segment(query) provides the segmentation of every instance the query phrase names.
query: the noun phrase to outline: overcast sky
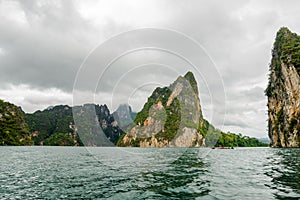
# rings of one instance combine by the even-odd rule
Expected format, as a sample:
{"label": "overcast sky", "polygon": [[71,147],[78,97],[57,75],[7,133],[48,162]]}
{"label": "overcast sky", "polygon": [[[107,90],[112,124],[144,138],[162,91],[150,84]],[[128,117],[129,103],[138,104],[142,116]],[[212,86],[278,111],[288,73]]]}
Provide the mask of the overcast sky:
{"label": "overcast sky", "polygon": [[[257,137],[267,137],[267,99],[264,95],[264,88],[266,87],[272,46],[276,33],[280,27],[285,26],[294,32],[300,33],[300,2],[296,0],[284,1],[279,0],[251,1],[230,0],[224,1],[200,0],[190,1],[164,0],[125,1],[121,0],[90,1],[11,1],[0,0],[0,98],[21,106],[25,112],[33,112],[39,109],[42,110],[51,105],[62,104],[72,105],[73,101],[74,84],[80,82],[79,92],[82,98],[89,90],[95,93],[95,103],[107,104],[113,112],[120,103],[129,103],[135,111],[139,111],[155,87],[168,85],[189,70],[194,72],[199,85],[201,104],[204,116],[209,119],[219,110],[221,115],[213,124],[224,131],[229,131]],[[194,58],[204,58],[203,62],[197,63],[197,70],[177,56],[157,49],[147,49],[129,53],[123,52],[139,45],[154,45],[185,52],[185,57]],[[103,60],[123,54],[127,53],[107,68]],[[201,46],[202,50],[198,50],[183,39],[183,35],[193,39]],[[167,30],[160,33],[153,32],[133,31],[151,27],[158,30]],[[97,58],[97,67],[84,71],[85,63],[94,63]],[[209,75],[204,71],[208,69],[213,71],[216,76]],[[211,63],[206,63],[204,57],[211,59]],[[224,85],[220,85],[217,80],[221,78]],[[225,121],[221,120],[224,112],[226,113]]]}

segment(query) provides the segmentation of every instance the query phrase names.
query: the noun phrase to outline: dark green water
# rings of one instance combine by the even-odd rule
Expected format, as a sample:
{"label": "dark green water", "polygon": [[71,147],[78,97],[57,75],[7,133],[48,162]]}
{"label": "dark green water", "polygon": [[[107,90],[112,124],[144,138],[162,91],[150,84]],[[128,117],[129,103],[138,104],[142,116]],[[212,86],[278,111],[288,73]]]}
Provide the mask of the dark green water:
{"label": "dark green water", "polygon": [[252,199],[300,199],[300,149],[241,148],[232,150],[208,149],[186,149],[174,148],[154,149],[132,148],[96,148],[68,147],[0,147],[1,169],[0,180],[0,199],[34,199],[38,198],[49,199],[99,199],[103,198],[116,199]]}

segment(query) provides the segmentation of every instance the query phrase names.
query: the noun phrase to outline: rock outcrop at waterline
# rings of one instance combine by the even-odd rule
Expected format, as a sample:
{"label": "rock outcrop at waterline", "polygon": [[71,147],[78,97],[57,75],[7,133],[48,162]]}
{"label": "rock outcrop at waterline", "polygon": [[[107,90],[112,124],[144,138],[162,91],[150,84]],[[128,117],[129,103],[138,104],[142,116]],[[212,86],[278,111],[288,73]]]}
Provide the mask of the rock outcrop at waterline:
{"label": "rock outcrop at waterline", "polygon": [[180,76],[175,82],[168,87],[160,88],[161,87],[156,88],[145,104],[143,108],[137,115],[134,121],[136,125],[128,129],[125,134],[121,137],[118,143],[119,146],[162,147],[170,146],[179,147],[185,147],[202,146],[205,140],[201,132],[203,129],[204,120],[202,116],[197,84],[193,74],[189,71],[184,77]]}
{"label": "rock outcrop at waterline", "polygon": [[300,37],[286,28],[281,28],[278,32],[275,41],[272,53],[272,58],[270,66],[270,71],[268,87],[265,92],[268,97],[268,127],[271,147],[300,147],[300,76],[299,78],[300,70]]}

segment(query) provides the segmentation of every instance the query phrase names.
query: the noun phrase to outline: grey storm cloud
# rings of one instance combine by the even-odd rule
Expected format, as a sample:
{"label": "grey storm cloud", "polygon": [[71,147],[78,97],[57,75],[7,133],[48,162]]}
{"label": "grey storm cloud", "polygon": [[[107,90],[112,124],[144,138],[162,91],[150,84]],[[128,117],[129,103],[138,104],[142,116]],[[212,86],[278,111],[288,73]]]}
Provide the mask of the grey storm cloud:
{"label": "grey storm cloud", "polygon": [[224,125],[227,126],[238,126],[244,128],[249,127],[249,125],[242,120],[238,119],[228,119],[226,120]]}
{"label": "grey storm cloud", "polygon": [[[300,33],[299,14],[298,9],[300,2],[292,0],[287,3],[279,0],[251,1],[230,0],[225,2],[202,0],[181,1],[177,0],[124,2],[120,0],[112,2],[106,1],[0,1],[0,97],[22,106],[25,111],[33,111],[54,104],[72,104],[72,97],[73,87],[79,77],[81,92],[91,96],[93,92],[97,93],[97,103],[102,104],[107,102],[113,111],[119,103],[130,102],[136,112],[140,109],[153,89],[158,86],[167,86],[176,79],[177,75],[183,75],[188,69],[195,73],[199,85],[200,97],[204,115],[208,119],[214,119],[214,125],[225,130],[235,131],[250,135],[264,137],[266,133],[266,98],[263,91],[267,84],[268,68],[271,57],[271,50],[276,32],[281,26],[288,26],[292,31]],[[131,53],[121,58],[111,65],[109,69],[104,72],[105,63],[101,63],[101,58],[96,61],[95,69],[88,73],[77,76],[78,71],[85,58],[100,44],[113,36],[122,32],[147,27],[151,27],[178,31],[196,40],[210,57],[215,66],[204,62],[196,67],[203,72],[211,67],[215,67],[220,72],[214,76],[201,77],[190,65],[177,57],[161,51],[144,50]],[[159,35],[143,38],[136,37],[124,43],[120,42],[106,47],[104,56],[110,56],[120,52],[124,46],[144,41],[149,43],[156,42],[165,47],[176,48],[187,54],[190,59],[200,59],[205,56],[171,34],[168,38]],[[220,76],[224,85],[216,81]],[[221,96],[224,92],[226,96],[226,100]],[[101,72],[103,76],[99,78]]]}
{"label": "grey storm cloud", "polygon": [[[21,18],[24,22],[16,23],[13,19],[2,14],[0,25],[0,47],[4,52],[0,61],[1,70],[0,79],[2,83],[25,84],[33,85],[41,88],[54,87],[62,88],[70,91],[78,68],[90,49],[94,45],[90,40],[95,38],[96,29],[90,25],[79,14],[76,10],[71,1],[62,1],[59,5],[52,2],[47,2],[43,5],[38,5],[40,1],[22,1],[18,2],[9,2],[18,4],[19,10],[15,17]],[[2,0],[2,7],[4,3]]]}

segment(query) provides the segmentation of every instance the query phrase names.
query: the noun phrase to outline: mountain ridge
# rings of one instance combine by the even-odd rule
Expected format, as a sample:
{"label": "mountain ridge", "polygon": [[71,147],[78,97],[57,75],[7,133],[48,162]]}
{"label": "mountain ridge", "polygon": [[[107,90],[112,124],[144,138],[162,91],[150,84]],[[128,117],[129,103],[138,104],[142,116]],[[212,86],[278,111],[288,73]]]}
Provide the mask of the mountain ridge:
{"label": "mountain ridge", "polygon": [[[53,145],[84,146],[82,145],[91,146],[97,146],[97,141],[93,140],[89,137],[87,137],[87,133],[91,133],[89,129],[99,130],[101,128],[108,139],[112,144],[116,143],[122,131],[118,126],[108,108],[106,105],[91,104],[87,104],[72,107],[67,105],[62,105],[52,106],[42,111],[39,110],[30,114],[25,114],[25,118],[33,135],[33,139],[36,145]],[[80,118],[83,119],[76,124],[74,120],[74,114],[76,115],[76,119]],[[90,118],[92,114],[96,114],[92,118],[97,117],[96,121]],[[48,138],[52,136],[49,140]]]}
{"label": "mountain ridge", "polygon": [[[84,119],[75,126],[73,122],[72,112],[72,107],[67,105],[61,105],[51,106],[43,110],[38,110],[33,113],[24,113],[21,108],[7,102],[5,103],[6,109],[12,105],[15,110],[16,108],[23,119],[23,123],[22,127],[25,127],[25,135],[14,127],[20,125],[15,121],[11,121],[9,125],[2,123],[3,110],[4,106],[1,106],[2,99],[0,102],[0,117],[0,145],[33,145],[35,142],[35,145],[66,146],[114,146],[112,141],[110,140],[115,129],[106,129],[107,130],[112,132],[105,132],[105,128],[103,125],[108,125],[112,127],[117,124],[122,125],[122,122],[126,122],[124,127],[120,126],[119,128],[123,131],[127,127],[134,125],[132,123],[126,124],[129,116],[133,121],[134,119],[135,113],[131,111],[130,105],[123,104],[123,111],[118,109],[110,115],[110,113],[107,106],[103,105],[95,109],[96,104],[85,104],[81,106],[75,106],[73,109],[77,108],[80,114],[79,117]],[[238,135],[231,133],[224,133],[218,132],[204,118],[202,125],[201,134],[205,136],[207,146],[263,146],[255,138],[251,138],[247,136]],[[90,132],[88,131],[78,135],[78,130],[81,126],[81,122],[84,122],[82,132],[90,128],[98,130],[98,131]],[[108,114],[101,117],[96,117],[97,123],[90,124],[90,122],[94,122],[95,117],[93,114],[95,111],[98,116],[100,112]],[[16,131],[9,135],[3,135],[3,130],[11,130],[12,126]],[[36,114],[35,119],[30,119],[37,124],[33,125],[28,120],[28,116],[31,116]],[[99,134],[99,129],[104,127],[104,134],[101,133],[100,137],[96,136]],[[213,132],[217,134],[205,135],[210,129],[215,131]],[[116,140],[120,137],[122,132],[117,132],[115,140]],[[84,112],[91,108],[93,112]],[[8,140],[18,142],[5,142]],[[125,120],[123,119],[125,109]],[[43,131],[39,130],[39,127],[43,129]],[[100,143],[96,140],[100,138]],[[28,121],[24,121],[26,117]],[[92,136],[88,134],[92,132]],[[121,116],[121,119],[116,118]],[[60,120],[61,117],[65,120]],[[84,114],[82,116],[82,110]],[[104,144],[103,141],[107,141]],[[23,138],[27,139],[20,140]],[[109,117],[111,121],[108,120]]]}

